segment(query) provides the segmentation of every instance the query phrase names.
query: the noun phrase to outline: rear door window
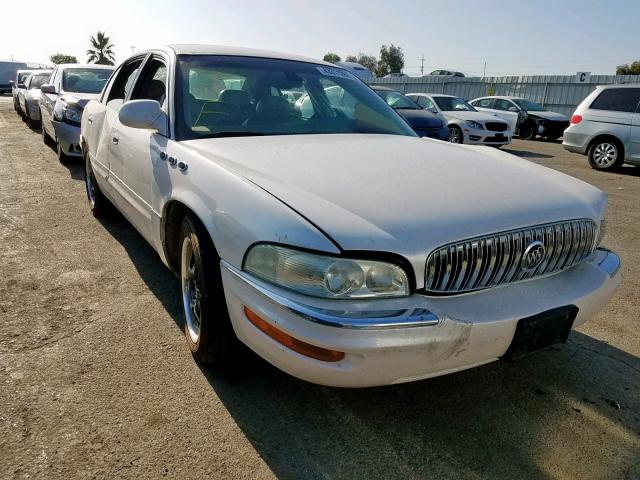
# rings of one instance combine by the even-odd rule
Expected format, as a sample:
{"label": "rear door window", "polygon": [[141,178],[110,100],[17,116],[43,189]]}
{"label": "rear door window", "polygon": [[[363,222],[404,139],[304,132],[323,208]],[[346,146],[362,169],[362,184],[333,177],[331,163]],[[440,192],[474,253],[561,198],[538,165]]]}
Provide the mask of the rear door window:
{"label": "rear door window", "polygon": [[472,102],[472,105],[476,107],[485,108],[493,108],[493,105],[494,99],[490,98],[484,98],[486,99],[481,99],[474,102]]}
{"label": "rear door window", "polygon": [[602,92],[591,105],[590,108],[596,110],[605,110],[632,113],[637,110],[640,99],[640,88],[610,88],[602,91]]}

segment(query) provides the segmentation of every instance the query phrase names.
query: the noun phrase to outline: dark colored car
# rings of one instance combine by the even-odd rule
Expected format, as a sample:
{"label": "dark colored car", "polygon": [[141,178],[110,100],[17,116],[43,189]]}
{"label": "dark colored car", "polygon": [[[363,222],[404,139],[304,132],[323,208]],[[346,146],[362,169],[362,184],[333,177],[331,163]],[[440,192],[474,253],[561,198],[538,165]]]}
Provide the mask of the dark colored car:
{"label": "dark colored car", "polygon": [[405,95],[401,93],[386,87],[374,86],[373,89],[390,106],[408,123],[419,136],[432,138],[447,141],[449,140],[449,127],[437,115],[423,108]]}

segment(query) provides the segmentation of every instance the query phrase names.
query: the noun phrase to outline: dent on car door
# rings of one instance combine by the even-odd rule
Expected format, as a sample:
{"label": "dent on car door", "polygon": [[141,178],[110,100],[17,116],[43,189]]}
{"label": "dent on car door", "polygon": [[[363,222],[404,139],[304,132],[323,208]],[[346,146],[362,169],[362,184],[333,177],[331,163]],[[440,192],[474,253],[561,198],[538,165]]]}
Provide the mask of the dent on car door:
{"label": "dent on car door", "polygon": [[[157,219],[152,206],[152,196],[155,164],[159,161],[159,150],[165,150],[167,138],[155,131],[125,126],[116,117],[113,122],[111,137],[111,178],[118,183],[119,192],[126,204],[125,213],[129,219],[148,240],[153,244],[153,225]],[[139,100],[144,99],[157,101],[164,107],[167,95],[167,69],[164,61],[154,57],[147,61],[138,75],[128,100]]]}

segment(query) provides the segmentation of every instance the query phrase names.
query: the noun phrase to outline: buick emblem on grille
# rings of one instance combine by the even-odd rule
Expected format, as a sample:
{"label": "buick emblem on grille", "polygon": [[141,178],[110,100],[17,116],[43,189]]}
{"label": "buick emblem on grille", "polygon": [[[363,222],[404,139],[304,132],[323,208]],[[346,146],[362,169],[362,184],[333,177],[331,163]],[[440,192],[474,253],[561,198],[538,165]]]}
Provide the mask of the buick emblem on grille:
{"label": "buick emblem on grille", "polygon": [[544,244],[540,241],[535,241],[528,245],[524,252],[521,263],[521,267],[525,272],[529,272],[537,268],[541,264],[544,259],[546,251]]}

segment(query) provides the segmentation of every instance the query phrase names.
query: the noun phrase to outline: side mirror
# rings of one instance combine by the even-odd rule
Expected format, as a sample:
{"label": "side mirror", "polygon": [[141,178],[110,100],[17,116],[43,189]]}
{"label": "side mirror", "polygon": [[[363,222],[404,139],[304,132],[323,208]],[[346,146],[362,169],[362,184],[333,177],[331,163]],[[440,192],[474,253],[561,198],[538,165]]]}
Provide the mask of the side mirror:
{"label": "side mirror", "polygon": [[43,84],[40,89],[42,93],[51,94],[57,94],[57,92],[55,86],[52,84]]}
{"label": "side mirror", "polygon": [[26,87],[24,83],[18,83],[17,86],[17,88],[22,89],[26,89]]}
{"label": "side mirror", "polygon": [[15,84],[16,83],[12,80],[10,80],[9,83],[12,88]]}
{"label": "side mirror", "polygon": [[133,128],[155,130],[164,135],[166,131],[166,115],[157,101],[144,99],[145,100],[132,100],[122,105],[119,112],[119,121],[124,125]]}
{"label": "side mirror", "polygon": [[517,107],[513,106],[508,108],[508,111],[513,112],[517,112],[519,111]]}

